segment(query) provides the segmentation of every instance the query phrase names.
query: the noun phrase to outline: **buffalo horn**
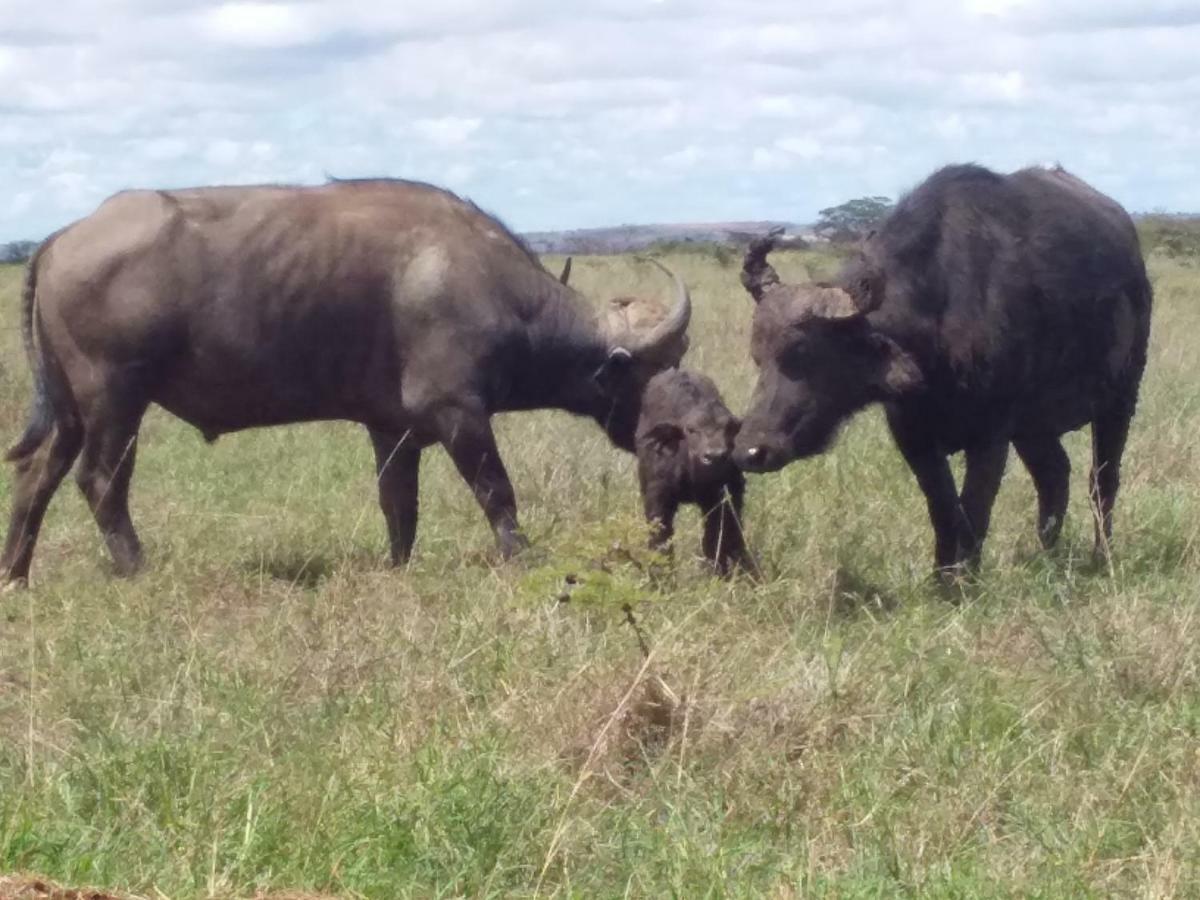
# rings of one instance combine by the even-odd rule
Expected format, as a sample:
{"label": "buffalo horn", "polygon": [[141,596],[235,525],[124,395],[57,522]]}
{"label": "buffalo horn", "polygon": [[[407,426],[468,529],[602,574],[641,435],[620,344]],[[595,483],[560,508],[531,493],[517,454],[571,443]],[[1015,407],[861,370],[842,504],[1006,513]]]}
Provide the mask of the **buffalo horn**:
{"label": "buffalo horn", "polygon": [[627,348],[635,356],[652,355],[657,351],[684,337],[690,322],[691,312],[691,302],[688,290],[682,279],[655,259],[645,259],[672,279],[675,287],[675,299],[670,312],[663,320],[643,334],[630,335]]}

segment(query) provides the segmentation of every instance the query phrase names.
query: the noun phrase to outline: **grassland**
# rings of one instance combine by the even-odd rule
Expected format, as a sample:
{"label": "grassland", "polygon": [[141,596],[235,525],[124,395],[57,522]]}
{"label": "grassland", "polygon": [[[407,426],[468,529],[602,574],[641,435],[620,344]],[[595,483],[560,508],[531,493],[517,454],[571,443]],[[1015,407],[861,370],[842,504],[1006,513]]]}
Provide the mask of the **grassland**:
{"label": "grassland", "polygon": [[[922,500],[874,411],[855,421],[829,455],[751,481],[746,527],[768,575],[764,584],[710,580],[692,557],[699,540],[694,516],[681,522],[677,566],[666,574],[644,555],[632,461],[609,447],[595,426],[554,413],[502,418],[501,440],[535,550],[515,564],[497,564],[481,514],[439,450],[425,454],[418,556],[406,571],[388,570],[367,438],[352,426],[311,426],[227,436],[210,448],[189,428],[156,411],[145,427],[132,499],[151,565],[132,582],[110,578],[98,535],[74,487],[63,487],[49,514],[29,591],[0,597],[0,868],[147,897],[240,897],[288,889],[349,896],[1200,897],[1200,268],[1166,255],[1151,259],[1158,298],[1151,360],[1128,454],[1112,569],[1090,565],[1091,522],[1085,495],[1087,435],[1070,436],[1074,496],[1061,550],[1047,557],[1036,549],[1032,484],[1014,459],[1001,494],[981,578],[955,606],[929,585],[930,539]],[[754,376],[745,351],[750,311],[733,266],[700,253],[666,258],[693,286],[696,309],[690,364],[713,375],[735,409],[743,408]],[[0,270],[0,434],[15,435],[28,399],[17,332],[19,270]],[[576,284],[598,297],[660,280],[618,258],[576,260]],[[828,257],[793,253],[780,266],[795,279],[830,267]],[[650,652],[645,657],[621,607],[630,603]],[[580,582],[562,603],[566,575]]]}

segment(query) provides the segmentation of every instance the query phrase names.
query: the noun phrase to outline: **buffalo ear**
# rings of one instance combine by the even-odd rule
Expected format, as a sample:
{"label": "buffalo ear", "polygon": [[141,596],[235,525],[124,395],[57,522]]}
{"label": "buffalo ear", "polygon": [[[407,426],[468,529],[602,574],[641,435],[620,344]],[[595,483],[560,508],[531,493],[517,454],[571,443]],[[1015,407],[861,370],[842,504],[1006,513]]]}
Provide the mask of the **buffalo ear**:
{"label": "buffalo ear", "polygon": [[630,351],[622,347],[616,347],[610,350],[603,364],[594,373],[593,378],[604,393],[611,396],[616,393],[618,387],[632,369],[633,357]]}
{"label": "buffalo ear", "polygon": [[644,438],[651,447],[660,455],[672,454],[676,452],[684,438],[684,431],[675,424],[667,423],[660,423],[645,433]]}
{"label": "buffalo ear", "polygon": [[869,339],[877,360],[876,383],[880,390],[889,398],[897,398],[924,388],[924,378],[918,365],[913,357],[887,336],[874,332]]}
{"label": "buffalo ear", "polygon": [[568,284],[572,268],[573,257],[568,256],[565,261],[559,280],[561,284],[566,285]]}

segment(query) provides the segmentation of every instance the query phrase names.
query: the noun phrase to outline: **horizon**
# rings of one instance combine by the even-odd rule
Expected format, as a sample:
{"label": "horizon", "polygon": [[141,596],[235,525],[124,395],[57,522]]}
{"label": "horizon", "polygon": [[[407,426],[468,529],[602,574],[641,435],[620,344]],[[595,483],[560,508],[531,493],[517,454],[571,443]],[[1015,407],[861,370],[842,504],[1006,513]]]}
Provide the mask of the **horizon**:
{"label": "horizon", "polygon": [[[515,232],[523,238],[594,232],[616,231],[622,229],[648,229],[693,228],[748,225],[780,224],[802,229],[811,229],[817,224],[817,220],[807,221],[762,218],[756,219],[703,220],[666,222],[623,222],[614,224],[550,229],[535,229]],[[1130,211],[1130,216],[1136,221],[1157,218],[1165,218],[1189,220],[1200,219],[1200,211],[1151,210],[1147,211]],[[29,242],[40,244],[49,234],[38,237],[17,237],[0,240],[0,247]]]}

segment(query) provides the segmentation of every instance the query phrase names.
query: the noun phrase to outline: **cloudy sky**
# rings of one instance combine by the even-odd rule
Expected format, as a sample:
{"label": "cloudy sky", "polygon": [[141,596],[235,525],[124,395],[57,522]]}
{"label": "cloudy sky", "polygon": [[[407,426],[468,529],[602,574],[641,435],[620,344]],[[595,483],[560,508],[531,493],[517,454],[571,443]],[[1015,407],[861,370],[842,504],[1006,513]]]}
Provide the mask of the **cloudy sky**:
{"label": "cloudy sky", "polygon": [[447,185],[501,214],[519,230],[628,223],[765,218],[811,220],[819,208],[865,193],[895,195],[944,162],[974,160],[1003,169],[1058,160],[1135,210],[1200,210],[1200,0],[849,0],[812,4],[790,0],[306,0],[219,3],[189,0],[0,0],[0,240],[39,236],[84,213],[115,189],[233,182],[320,182],[325,176],[404,175]]}

